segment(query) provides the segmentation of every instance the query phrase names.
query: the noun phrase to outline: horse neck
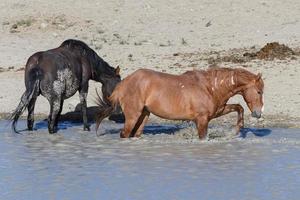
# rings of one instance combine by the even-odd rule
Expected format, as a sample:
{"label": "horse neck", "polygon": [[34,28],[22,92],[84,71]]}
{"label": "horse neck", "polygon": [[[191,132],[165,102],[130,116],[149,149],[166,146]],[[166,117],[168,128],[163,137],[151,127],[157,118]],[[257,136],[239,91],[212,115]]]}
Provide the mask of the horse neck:
{"label": "horse neck", "polygon": [[229,70],[231,71],[220,72],[216,71],[215,73],[211,74],[212,92],[213,96],[222,104],[226,103],[229,99],[231,97],[237,94],[241,94],[242,91],[246,88],[248,83],[249,83],[249,77],[244,75],[240,77],[240,73],[236,70]]}
{"label": "horse neck", "polygon": [[102,76],[106,74],[107,75],[112,76],[114,73],[114,68],[112,67],[106,62],[97,55],[93,60],[91,63],[91,67],[94,75],[93,74],[92,79],[96,81],[100,81],[103,85],[104,82],[102,78]]}

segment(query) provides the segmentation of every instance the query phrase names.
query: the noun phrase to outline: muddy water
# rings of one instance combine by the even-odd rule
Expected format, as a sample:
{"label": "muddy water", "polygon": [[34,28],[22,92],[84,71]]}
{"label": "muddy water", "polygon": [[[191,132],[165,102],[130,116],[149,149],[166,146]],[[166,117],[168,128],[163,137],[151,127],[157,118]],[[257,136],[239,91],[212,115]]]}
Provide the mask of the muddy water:
{"label": "muddy water", "polygon": [[[36,126],[39,130],[32,133],[25,132],[21,135],[12,134],[6,121],[0,121],[0,189],[1,199],[131,199],[256,199],[300,199],[300,129],[244,129],[242,137],[230,139],[226,136],[229,131],[224,128],[210,128],[210,132],[222,136],[203,142],[198,141],[191,128],[185,128],[187,124],[175,125],[151,125],[145,129],[146,134],[140,139],[119,139],[118,133],[122,125],[116,125],[106,121],[102,127],[102,136],[96,137],[94,132],[81,132],[82,126],[65,122],[61,124],[59,134],[48,135],[45,122],[39,122]],[[18,127],[25,128],[25,123],[21,120]]]}

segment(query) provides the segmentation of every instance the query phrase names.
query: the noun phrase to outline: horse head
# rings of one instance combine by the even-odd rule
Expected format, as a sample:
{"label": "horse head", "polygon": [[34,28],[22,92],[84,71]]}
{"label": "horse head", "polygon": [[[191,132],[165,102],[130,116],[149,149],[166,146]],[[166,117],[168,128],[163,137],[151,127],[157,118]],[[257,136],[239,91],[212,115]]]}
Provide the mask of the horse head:
{"label": "horse head", "polygon": [[260,74],[256,75],[254,79],[249,82],[241,92],[242,95],[248,107],[252,113],[252,117],[260,118],[264,109],[264,101],[263,97],[264,85],[261,74],[259,73]]}
{"label": "horse head", "polygon": [[121,80],[120,73],[120,69],[118,65],[113,71],[112,73],[105,73],[101,74],[102,91],[104,100],[106,101],[109,99],[106,99],[110,96],[117,85]]}

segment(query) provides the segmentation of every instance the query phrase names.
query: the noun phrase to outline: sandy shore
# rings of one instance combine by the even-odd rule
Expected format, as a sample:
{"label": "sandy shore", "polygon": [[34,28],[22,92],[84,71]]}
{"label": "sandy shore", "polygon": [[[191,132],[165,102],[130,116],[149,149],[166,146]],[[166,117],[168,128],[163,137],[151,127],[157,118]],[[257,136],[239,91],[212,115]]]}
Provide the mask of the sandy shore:
{"label": "sandy shore", "polygon": [[[24,90],[23,68],[28,57],[35,52],[56,47],[65,39],[73,38],[82,40],[92,47],[99,55],[113,66],[120,65],[122,78],[126,76],[135,70],[144,67],[166,72],[177,74],[193,69],[206,69],[216,55],[239,55],[249,51],[258,50],[267,43],[276,41],[289,46],[296,51],[300,46],[300,2],[296,0],[283,1],[265,1],[255,0],[250,2],[236,1],[165,1],[114,1],[95,2],[89,1],[57,1],[45,2],[13,0],[0,2],[0,72],[0,112],[3,118],[16,107]],[[300,57],[296,55],[292,57],[282,60],[277,59],[269,61],[256,59],[240,63],[230,62],[218,62],[220,66],[235,67],[244,67],[253,72],[262,72],[265,82],[265,119],[267,124],[291,123],[291,126],[300,126]],[[49,109],[48,102],[41,96],[37,102],[36,113],[47,116]],[[73,111],[80,99],[76,95],[65,101],[63,113]],[[95,88],[100,88],[101,84],[91,81],[88,99],[88,106],[94,106]],[[243,101],[238,97],[231,100],[237,102]],[[246,116],[250,117],[248,109]]]}

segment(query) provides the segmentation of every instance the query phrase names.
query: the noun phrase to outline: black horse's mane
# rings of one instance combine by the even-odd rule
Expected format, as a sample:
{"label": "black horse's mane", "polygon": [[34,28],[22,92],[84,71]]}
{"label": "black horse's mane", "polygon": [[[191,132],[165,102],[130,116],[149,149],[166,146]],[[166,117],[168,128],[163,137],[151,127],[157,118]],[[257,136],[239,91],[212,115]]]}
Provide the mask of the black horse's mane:
{"label": "black horse's mane", "polygon": [[107,74],[112,75],[114,75],[115,71],[113,67],[112,67],[100,57],[98,56],[96,52],[92,49],[85,43],[79,40],[69,39],[67,40],[66,40],[59,46],[62,47],[66,47],[71,49],[75,49],[79,51],[82,56],[86,56],[93,66],[93,67],[100,66],[101,66],[101,68],[100,70]]}

